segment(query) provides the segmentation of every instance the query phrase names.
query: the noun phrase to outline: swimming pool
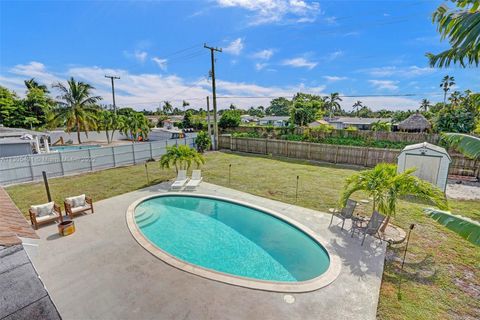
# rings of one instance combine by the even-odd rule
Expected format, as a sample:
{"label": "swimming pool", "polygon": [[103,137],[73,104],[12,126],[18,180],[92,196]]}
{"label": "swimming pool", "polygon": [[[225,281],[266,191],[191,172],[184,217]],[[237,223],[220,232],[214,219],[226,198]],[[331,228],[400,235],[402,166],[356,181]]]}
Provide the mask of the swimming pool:
{"label": "swimming pool", "polygon": [[64,146],[54,146],[50,148],[52,150],[61,152],[64,151],[71,151],[87,149],[99,148],[102,146],[100,145],[66,145]]}
{"label": "swimming pool", "polygon": [[331,264],[332,257],[320,243],[312,231],[290,219],[268,210],[228,199],[203,195],[188,195],[177,193],[169,193],[139,200],[130,207],[127,216],[128,225],[137,241],[148,250],[166,262],[180,269],[215,280],[258,289],[277,291],[299,292],[315,290],[334,280]]}

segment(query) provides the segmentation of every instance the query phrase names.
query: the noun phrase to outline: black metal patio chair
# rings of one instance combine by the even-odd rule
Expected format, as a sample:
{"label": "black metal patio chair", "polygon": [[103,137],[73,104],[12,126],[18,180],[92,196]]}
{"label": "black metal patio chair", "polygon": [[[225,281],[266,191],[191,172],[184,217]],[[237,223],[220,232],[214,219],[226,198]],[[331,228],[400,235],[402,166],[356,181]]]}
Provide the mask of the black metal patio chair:
{"label": "black metal patio chair", "polygon": [[371,236],[375,236],[377,234],[385,219],[385,216],[381,214],[376,211],[374,211],[371,217],[366,226],[363,226],[360,221],[353,223],[352,230],[352,238],[353,236],[355,231],[357,230],[364,234],[363,239],[361,245],[363,246],[365,239],[367,234]]}
{"label": "black metal patio chair", "polygon": [[353,218],[354,210],[357,205],[357,202],[353,200],[349,199],[348,199],[346,204],[344,208],[343,207],[340,211],[334,212],[336,211],[332,212],[332,215],[331,220],[329,225],[331,225],[333,220],[334,215],[335,216],[340,219],[342,219],[342,229],[343,231],[344,224],[346,219],[351,219]]}

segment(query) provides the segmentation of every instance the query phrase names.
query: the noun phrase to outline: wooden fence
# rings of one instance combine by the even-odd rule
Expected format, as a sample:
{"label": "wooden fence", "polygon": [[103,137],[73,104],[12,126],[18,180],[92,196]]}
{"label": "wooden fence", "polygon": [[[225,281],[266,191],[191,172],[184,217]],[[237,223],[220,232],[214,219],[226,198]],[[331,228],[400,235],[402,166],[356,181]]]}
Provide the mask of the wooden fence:
{"label": "wooden fence", "polygon": [[[434,144],[438,144],[441,138],[439,134],[435,133],[422,133],[396,132],[384,132],[364,130],[351,131],[341,130],[333,130],[330,132],[323,132],[312,130],[314,128],[306,128],[298,127],[293,129],[293,133],[301,135],[308,131],[310,135],[317,138],[340,137],[355,137],[362,138],[366,140],[383,140],[395,142],[406,142],[414,144],[415,143],[428,142]],[[256,132],[260,137],[279,138],[287,131],[287,128],[252,126],[241,126],[234,128],[228,128],[222,129],[222,132],[227,134],[235,132],[245,133]]]}
{"label": "wooden fence", "polygon": [[[302,142],[271,139],[249,138],[236,138],[229,135],[221,135],[219,138],[219,148],[248,153],[268,154],[293,158],[311,160],[328,162],[332,163],[357,165],[367,167],[374,167],[376,164],[384,162],[389,163],[396,163],[400,150],[337,145]],[[476,161],[466,158],[460,154],[450,154],[452,161],[449,171],[449,175],[457,175],[475,177],[479,177],[480,172],[479,168],[480,164]]]}

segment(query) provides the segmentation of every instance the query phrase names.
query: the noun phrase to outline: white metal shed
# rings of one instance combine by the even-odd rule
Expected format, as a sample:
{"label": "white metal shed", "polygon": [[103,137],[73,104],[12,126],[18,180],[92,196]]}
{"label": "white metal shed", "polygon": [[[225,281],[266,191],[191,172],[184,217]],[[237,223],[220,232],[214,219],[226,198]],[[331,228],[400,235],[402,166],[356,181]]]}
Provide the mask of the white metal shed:
{"label": "white metal shed", "polygon": [[403,172],[407,169],[414,167],[418,169],[414,173],[414,175],[437,186],[442,190],[445,191],[446,189],[449,166],[451,162],[451,158],[445,149],[441,147],[425,142],[407,146],[403,149],[398,157],[398,172]]}

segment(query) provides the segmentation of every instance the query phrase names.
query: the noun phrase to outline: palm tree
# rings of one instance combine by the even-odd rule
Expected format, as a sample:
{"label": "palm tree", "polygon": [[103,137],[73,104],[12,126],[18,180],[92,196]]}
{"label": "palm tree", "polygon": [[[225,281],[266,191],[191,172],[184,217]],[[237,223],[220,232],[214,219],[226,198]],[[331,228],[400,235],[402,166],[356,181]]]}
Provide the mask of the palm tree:
{"label": "palm tree", "polygon": [[122,130],[125,126],[125,116],[121,115],[118,115],[113,112],[108,110],[103,110],[99,115],[99,120],[102,128],[106,134],[108,144],[110,144],[113,140],[114,133],[118,130]]}
{"label": "palm tree", "polygon": [[450,76],[446,75],[442,80],[440,86],[444,92],[444,104],[445,106],[446,102],[447,93],[454,84],[455,86],[455,80],[453,76]]}
{"label": "palm tree", "polygon": [[457,133],[442,133],[444,140],[448,142],[450,146],[457,148],[460,152],[469,157],[473,159],[480,159],[480,138],[473,136],[465,134]]}
{"label": "palm tree", "polygon": [[357,101],[353,104],[352,108],[357,111],[356,112],[357,118],[358,116],[359,107],[360,109],[363,105],[361,101]]}
{"label": "palm tree", "polygon": [[380,231],[385,231],[391,217],[396,214],[397,203],[400,198],[406,196],[414,196],[422,200],[430,201],[441,209],[448,209],[448,203],[443,191],[426,181],[420,179],[412,174],[416,169],[414,168],[405,170],[402,174],[397,172],[397,166],[394,164],[381,163],[374,168],[369,170],[365,170],[355,174],[346,179],[346,184],[340,199],[341,204],[344,206],[352,194],[358,191],[363,191],[373,198],[373,211],[377,210],[388,217]]}
{"label": "palm tree", "polygon": [[338,93],[334,92],[336,93],[331,93],[330,96],[325,97],[325,103],[326,107],[330,114],[329,117],[332,118],[334,112],[339,111],[341,111],[341,107],[339,103],[339,101],[342,101]]}
{"label": "palm tree", "polygon": [[182,105],[184,113],[184,115],[186,111],[186,107],[190,105],[191,104],[186,101],[184,99],[182,102]]}
{"label": "palm tree", "polygon": [[53,85],[53,87],[58,89],[60,93],[58,104],[62,106],[58,111],[57,118],[62,119],[66,124],[67,132],[70,132],[75,127],[79,144],[81,143],[80,131],[84,130],[88,136],[88,130],[96,128],[96,114],[98,110],[95,104],[102,99],[100,96],[92,96],[92,91],[95,88],[89,84],[79,81],[78,83],[72,76],[67,82],[67,86],[59,82]]}
{"label": "palm tree", "polygon": [[172,112],[173,108],[173,107],[169,101],[164,101],[164,103],[163,110],[165,114],[167,114],[171,112]]}
{"label": "palm tree", "polygon": [[443,3],[432,15],[433,22],[438,24],[437,29],[441,35],[441,39],[448,39],[451,48],[444,51],[438,54],[426,53],[431,67],[448,67],[451,63],[455,64],[459,63],[463,68],[467,65],[473,65],[478,66],[480,59],[480,39],[479,35],[480,21],[479,0],[451,0],[456,4],[457,8],[451,9]]}
{"label": "palm tree", "polygon": [[430,101],[426,99],[422,99],[422,100],[420,104],[419,110],[422,111],[427,112],[430,106]]}
{"label": "palm tree", "polygon": [[204,158],[197,150],[186,145],[181,145],[177,146],[173,146],[167,147],[167,152],[161,157],[160,162],[160,168],[170,168],[171,166],[175,166],[176,171],[178,174],[178,170],[188,170],[193,163],[198,167],[206,162]]}
{"label": "palm tree", "polygon": [[133,143],[141,138],[143,141],[147,139],[148,133],[150,132],[150,128],[148,124],[148,120],[142,113],[136,112],[124,118],[122,122],[122,126],[120,129],[124,134],[131,138]]}
{"label": "palm tree", "polygon": [[43,91],[45,93],[49,93],[49,91],[46,85],[41,85],[33,78],[23,81],[28,90],[35,89],[39,89]]}
{"label": "palm tree", "polygon": [[373,123],[372,122],[371,129],[372,131],[385,132],[390,132],[391,130],[391,123],[384,121],[378,121]]}

